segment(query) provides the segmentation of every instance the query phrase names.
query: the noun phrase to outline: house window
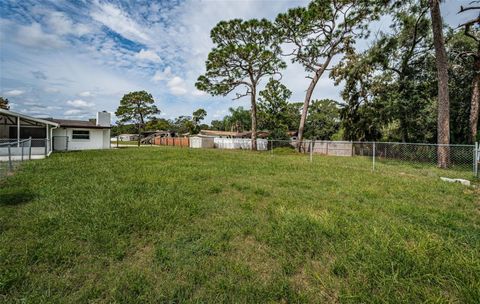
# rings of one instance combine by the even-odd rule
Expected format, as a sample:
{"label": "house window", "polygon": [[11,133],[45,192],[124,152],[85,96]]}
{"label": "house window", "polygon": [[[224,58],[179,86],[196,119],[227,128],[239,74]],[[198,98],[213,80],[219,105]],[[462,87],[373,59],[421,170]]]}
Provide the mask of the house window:
{"label": "house window", "polygon": [[72,133],[72,139],[90,140],[90,131],[86,130],[73,130]]}

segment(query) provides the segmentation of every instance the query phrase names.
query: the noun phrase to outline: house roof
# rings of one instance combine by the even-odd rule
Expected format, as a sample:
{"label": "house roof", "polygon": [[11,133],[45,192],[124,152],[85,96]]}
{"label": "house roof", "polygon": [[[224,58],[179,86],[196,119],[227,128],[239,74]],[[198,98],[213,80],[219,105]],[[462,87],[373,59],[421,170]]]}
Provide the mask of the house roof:
{"label": "house roof", "polygon": [[59,124],[60,127],[64,127],[83,128],[104,129],[108,129],[112,127],[109,126],[100,126],[95,123],[96,122],[90,121],[77,120],[57,119],[49,118],[46,120]]}
{"label": "house roof", "polygon": [[[37,118],[23,114],[11,111],[10,110],[0,109],[0,114],[7,116],[20,118],[20,122],[22,120],[39,123],[41,124],[50,125],[58,127],[60,125],[56,122],[39,118]],[[11,124],[15,124],[17,123],[13,123]]]}

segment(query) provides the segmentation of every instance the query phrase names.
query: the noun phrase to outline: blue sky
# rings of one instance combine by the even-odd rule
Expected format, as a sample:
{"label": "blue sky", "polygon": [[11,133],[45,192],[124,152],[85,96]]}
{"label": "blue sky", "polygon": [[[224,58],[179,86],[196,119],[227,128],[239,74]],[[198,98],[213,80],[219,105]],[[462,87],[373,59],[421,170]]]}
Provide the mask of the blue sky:
{"label": "blue sky", "polygon": [[[211,29],[218,21],[236,18],[272,18],[291,7],[304,6],[308,1],[259,0],[217,1],[202,0],[166,1],[17,1],[1,0],[0,8],[0,95],[8,98],[12,104],[12,110],[35,116],[80,119],[87,119],[94,116],[95,112],[103,110],[114,112],[123,94],[135,90],[146,90],[152,94],[162,112],[161,117],[172,118],[182,115],[189,115],[197,108],[205,108],[208,114],[207,121],[222,118],[232,106],[249,106],[248,98],[233,101],[234,93],[226,97],[212,97],[196,90],[194,86],[195,80],[204,70],[204,62],[212,45],[209,35]],[[291,63],[284,73],[283,81],[293,92],[292,101],[302,101],[308,82],[302,68]],[[459,5],[470,1],[447,0],[442,8],[445,21],[454,27],[469,15],[457,15]],[[313,98],[329,98],[340,100],[339,93],[341,87],[335,87],[330,79],[325,75],[318,84]],[[382,20],[371,25],[374,31],[387,27],[389,22]]]}

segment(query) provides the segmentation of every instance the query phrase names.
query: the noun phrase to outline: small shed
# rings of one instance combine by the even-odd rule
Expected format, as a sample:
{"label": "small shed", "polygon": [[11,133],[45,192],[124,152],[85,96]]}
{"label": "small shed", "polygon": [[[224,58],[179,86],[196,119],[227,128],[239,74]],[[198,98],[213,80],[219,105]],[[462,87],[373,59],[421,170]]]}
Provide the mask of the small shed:
{"label": "small shed", "polygon": [[192,136],[194,137],[190,137],[190,148],[214,148],[214,138],[212,137],[208,137]]}

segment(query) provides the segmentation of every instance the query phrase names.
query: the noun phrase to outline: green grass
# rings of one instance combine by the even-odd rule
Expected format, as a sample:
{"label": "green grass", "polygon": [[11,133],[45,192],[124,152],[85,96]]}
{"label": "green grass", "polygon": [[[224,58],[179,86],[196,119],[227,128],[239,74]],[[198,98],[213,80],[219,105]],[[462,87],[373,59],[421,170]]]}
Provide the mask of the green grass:
{"label": "green grass", "polygon": [[382,302],[477,303],[480,298],[480,194],[476,189],[443,182],[431,174],[414,174],[417,169],[406,166],[391,166],[387,170],[369,171],[370,161],[362,158],[315,157],[312,165],[304,155],[257,153],[241,151],[201,150],[164,147],[54,154],[45,160],[27,162],[13,175],[0,182],[0,301],[65,303],[100,302],[138,303],[179,302],[227,303],[304,302],[378,303]]}

